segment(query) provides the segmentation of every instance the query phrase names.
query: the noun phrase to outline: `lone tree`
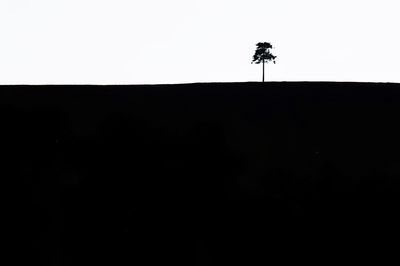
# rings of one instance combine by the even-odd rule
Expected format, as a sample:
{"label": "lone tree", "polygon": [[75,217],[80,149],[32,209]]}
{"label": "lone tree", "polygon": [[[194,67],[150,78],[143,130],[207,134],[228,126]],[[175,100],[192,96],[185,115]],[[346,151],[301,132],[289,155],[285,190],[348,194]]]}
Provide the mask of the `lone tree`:
{"label": "lone tree", "polygon": [[265,78],[265,63],[269,61],[273,61],[274,65],[275,63],[276,55],[275,57],[272,53],[271,55],[270,49],[272,49],[273,48],[271,44],[267,42],[263,42],[262,44],[261,42],[256,44],[257,47],[254,55],[252,63],[260,64],[261,62],[263,65],[263,73],[262,82],[264,82]]}

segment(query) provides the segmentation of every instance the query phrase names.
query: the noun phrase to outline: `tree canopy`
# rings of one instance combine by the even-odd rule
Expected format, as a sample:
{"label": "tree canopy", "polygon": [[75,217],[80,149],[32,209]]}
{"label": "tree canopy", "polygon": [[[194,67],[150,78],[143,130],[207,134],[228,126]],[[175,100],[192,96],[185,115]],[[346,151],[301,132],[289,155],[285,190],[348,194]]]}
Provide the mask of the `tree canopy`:
{"label": "tree canopy", "polygon": [[254,63],[258,64],[270,61],[273,61],[275,65],[275,62],[276,56],[273,55],[269,50],[273,48],[271,44],[267,42],[260,42],[255,45],[257,46],[254,56],[253,54],[253,59],[252,63]]}

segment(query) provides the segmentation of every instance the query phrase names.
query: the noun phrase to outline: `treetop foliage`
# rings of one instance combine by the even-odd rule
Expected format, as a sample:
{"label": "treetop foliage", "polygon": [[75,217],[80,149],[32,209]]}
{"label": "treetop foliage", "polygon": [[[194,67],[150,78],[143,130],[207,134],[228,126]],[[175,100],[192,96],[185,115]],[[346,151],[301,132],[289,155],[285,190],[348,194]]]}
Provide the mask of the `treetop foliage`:
{"label": "treetop foliage", "polygon": [[273,61],[275,65],[275,62],[276,56],[273,55],[270,51],[273,47],[270,43],[266,42],[260,42],[255,45],[257,46],[254,56],[253,54],[253,59],[252,63],[260,64],[260,63],[264,62]]}

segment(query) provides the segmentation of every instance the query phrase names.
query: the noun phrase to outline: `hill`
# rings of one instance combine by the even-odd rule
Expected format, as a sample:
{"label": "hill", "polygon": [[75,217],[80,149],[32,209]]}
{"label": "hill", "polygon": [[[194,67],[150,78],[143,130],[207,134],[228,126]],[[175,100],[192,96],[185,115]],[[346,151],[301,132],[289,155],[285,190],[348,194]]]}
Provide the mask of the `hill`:
{"label": "hill", "polygon": [[267,83],[234,83],[122,86],[58,85],[36,86],[0,86],[1,147],[3,155],[2,176],[17,181],[19,185],[12,199],[22,250],[29,262],[41,261],[40,265],[133,264],[139,256],[155,262],[181,261],[185,264],[210,265],[255,264],[288,259],[316,259],[316,253],[329,259],[332,255],[339,261],[350,255],[353,260],[391,257],[389,241],[397,239],[400,165],[400,130],[398,124],[400,112],[400,85],[385,83],[271,82]]}

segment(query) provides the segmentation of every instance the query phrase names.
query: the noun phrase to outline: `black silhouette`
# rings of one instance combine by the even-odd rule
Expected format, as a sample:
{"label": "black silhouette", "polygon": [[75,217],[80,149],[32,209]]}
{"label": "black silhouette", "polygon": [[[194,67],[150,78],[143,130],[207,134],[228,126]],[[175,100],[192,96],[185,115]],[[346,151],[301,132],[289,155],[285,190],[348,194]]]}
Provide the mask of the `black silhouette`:
{"label": "black silhouette", "polygon": [[8,180],[20,181],[6,204],[16,211],[8,218],[16,221],[13,236],[18,242],[18,255],[14,259],[21,265],[133,265],[145,260],[152,265],[159,265],[169,261],[181,265],[259,265],[293,259],[297,263],[319,258],[362,262],[377,259],[398,260],[398,252],[390,240],[399,240],[400,172],[400,128],[398,124],[400,113],[400,84],[291,82],[270,82],[267,91],[261,83],[197,84],[142,86],[0,86],[0,144],[2,156],[0,172],[4,186]]}
{"label": "black silhouette", "polygon": [[262,82],[266,81],[265,80],[265,63],[268,63],[269,61],[273,61],[274,65],[276,63],[275,59],[278,58],[272,54],[271,55],[270,49],[272,49],[273,48],[271,44],[267,42],[263,42],[262,44],[261,42],[256,44],[257,47],[254,56],[253,54],[253,59],[252,63],[260,64],[261,62],[263,65],[263,71]]}

